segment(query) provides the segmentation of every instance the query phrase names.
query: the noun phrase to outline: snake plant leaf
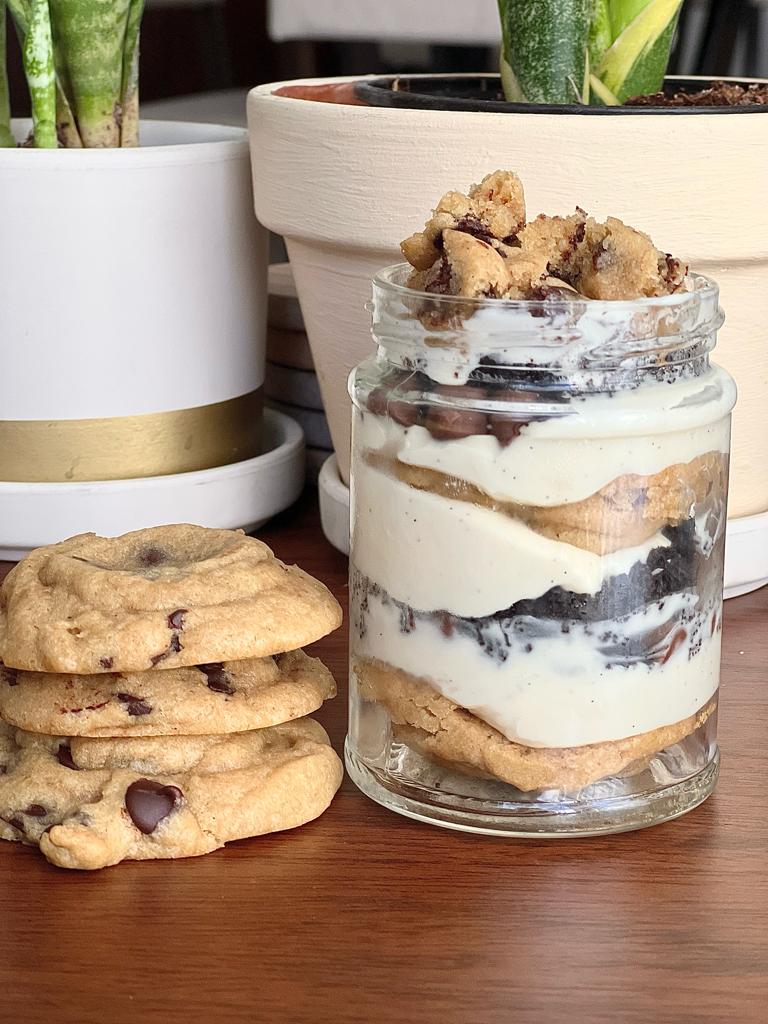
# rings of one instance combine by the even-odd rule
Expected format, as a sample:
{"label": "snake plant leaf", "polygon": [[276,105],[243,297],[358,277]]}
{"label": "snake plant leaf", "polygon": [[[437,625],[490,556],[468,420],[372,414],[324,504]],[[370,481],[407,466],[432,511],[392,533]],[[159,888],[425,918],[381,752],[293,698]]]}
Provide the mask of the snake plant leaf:
{"label": "snake plant leaf", "polygon": [[84,145],[92,148],[115,147],[120,145],[120,130],[123,70],[123,50],[132,0],[49,0],[55,48],[60,55],[59,72]]}
{"label": "snake plant leaf", "polygon": [[139,124],[138,89],[139,51],[139,34],[144,5],[144,0],[131,0],[124,41],[121,86],[121,147],[138,146]]}
{"label": "snake plant leaf", "polygon": [[591,19],[589,37],[589,64],[594,67],[598,65],[614,40],[614,36],[611,17],[611,0],[594,0],[594,7]]}
{"label": "snake plant leaf", "polygon": [[622,30],[595,69],[595,73],[608,90],[621,101],[631,95],[658,91],[662,85],[672,39],[683,0],[650,0]]}
{"label": "snake plant leaf", "polygon": [[607,5],[612,34],[611,43],[615,40],[624,30],[648,5],[651,0],[603,0]]}
{"label": "snake plant leaf", "polygon": [[23,58],[25,75],[30,93],[33,127],[34,144],[36,148],[57,148],[58,142],[56,127],[56,87],[51,26],[48,0],[31,0],[29,23],[23,46]]}
{"label": "snake plant leaf", "polygon": [[26,37],[31,16],[30,0],[6,0],[6,5],[15,25],[20,41]]}
{"label": "snake plant leaf", "polygon": [[16,142],[11,130],[10,121],[10,100],[6,61],[6,13],[5,0],[0,0],[0,148],[16,147]]}
{"label": "snake plant leaf", "polygon": [[573,82],[581,82],[584,72],[585,54],[589,44],[591,18],[594,0],[498,0],[502,31],[502,82],[506,97],[511,100],[538,103],[573,103]]}
{"label": "snake plant leaf", "polygon": [[591,90],[595,97],[599,100],[602,105],[609,106],[618,106],[621,102],[604,84],[601,80],[594,75],[590,75],[590,84]]}

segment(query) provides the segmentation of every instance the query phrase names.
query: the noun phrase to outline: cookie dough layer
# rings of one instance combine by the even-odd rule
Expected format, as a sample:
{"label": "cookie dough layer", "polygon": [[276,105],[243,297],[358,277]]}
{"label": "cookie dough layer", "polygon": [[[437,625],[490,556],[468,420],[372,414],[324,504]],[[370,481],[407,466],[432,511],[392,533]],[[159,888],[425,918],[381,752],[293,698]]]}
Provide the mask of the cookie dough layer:
{"label": "cookie dough layer", "polygon": [[[418,490],[361,461],[356,466],[353,489],[352,560],[354,567],[398,600],[417,610],[445,610],[462,617],[488,616],[525,598],[537,598],[556,585],[577,593],[596,594],[608,578],[626,573],[636,562],[644,562],[652,549],[669,546],[670,541],[659,533],[639,545],[603,556],[543,536],[519,521],[481,507]],[[356,527],[359,516],[363,527]]]}
{"label": "cookie dough layer", "polygon": [[297,567],[283,565],[265,544],[238,531],[215,530],[191,525],[174,525],[142,530],[111,539],[87,533],[34,551],[9,573],[0,590],[0,660],[8,666],[29,671],[85,674],[163,669],[267,656],[301,648],[341,625],[341,608],[325,586]]}
{"label": "cookie dough layer", "polygon": [[[308,718],[296,722],[230,737],[131,739],[109,741],[81,740],[68,744],[67,738],[37,737],[21,733],[9,740],[7,734],[0,743],[4,771],[0,775],[0,838],[37,843],[48,860],[62,867],[88,869],[104,867],[126,859],[163,859],[202,855],[230,841],[297,827],[325,811],[342,780],[342,766],[321,726]],[[85,768],[78,763],[91,744],[92,762],[99,767]]]}
{"label": "cookie dough layer", "polygon": [[386,709],[395,727],[399,739],[428,755],[450,763],[460,769],[483,773],[508,783],[523,791],[547,789],[575,790],[608,777],[640,769],[652,756],[695,732],[716,710],[715,698],[686,719],[651,731],[615,741],[576,747],[547,748],[533,747],[512,742],[481,719],[437,692],[424,680],[381,662],[357,659],[353,664],[360,695],[364,700],[375,701]]}
{"label": "cookie dough layer", "polygon": [[0,668],[0,716],[17,728],[42,733],[72,736],[167,736],[241,732],[284,723],[310,714],[337,693],[333,677],[321,662],[298,651],[267,658],[130,674],[107,673],[91,676],[31,673]]}
{"label": "cookie dough layer", "polygon": [[519,520],[543,536],[601,555],[640,545],[655,535],[665,526],[676,526],[690,517],[692,508],[711,497],[725,494],[728,468],[726,456],[711,451],[687,464],[670,466],[651,477],[628,475],[618,478],[584,501],[559,506],[539,508],[495,500],[475,486],[435,471],[406,465],[382,455],[368,454],[368,461],[412,487],[452,500],[464,501]]}
{"label": "cookie dough layer", "polygon": [[380,452],[410,466],[430,469],[473,485],[496,500],[534,507],[552,507],[584,501],[618,478],[629,475],[651,477],[674,465],[687,464],[710,452],[728,455],[730,430],[727,415],[735,397],[733,383],[715,366],[704,375],[693,380],[654,384],[615,394],[595,394],[571,400],[565,414],[525,425],[517,438],[505,446],[489,433],[474,434],[447,441],[435,439],[424,426],[405,427],[391,419],[356,409],[354,417],[354,442],[356,449]]}
{"label": "cookie dough layer", "polygon": [[618,622],[576,623],[543,623],[524,618],[515,621],[505,633],[452,629],[438,617],[408,619],[397,605],[382,594],[367,593],[362,602],[355,591],[352,610],[352,657],[389,665],[414,677],[429,677],[431,688],[490,724],[510,741],[533,747],[574,747],[636,736],[686,719],[711,700],[719,684],[720,642],[719,616],[697,614],[694,594],[675,594]]}

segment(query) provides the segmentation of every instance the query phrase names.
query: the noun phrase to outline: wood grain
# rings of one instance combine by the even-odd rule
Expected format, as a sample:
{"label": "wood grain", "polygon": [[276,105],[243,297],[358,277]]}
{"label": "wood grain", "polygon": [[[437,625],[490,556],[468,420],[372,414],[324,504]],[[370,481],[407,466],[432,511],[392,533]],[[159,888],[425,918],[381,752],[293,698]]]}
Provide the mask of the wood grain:
{"label": "wood grain", "polygon": [[[294,833],[244,841],[204,858],[171,862],[128,863],[93,874],[70,873],[51,867],[32,849],[0,842],[0,1020],[89,1024],[160,1021],[166,1024],[231,1021],[352,1024],[393,1020],[403,1024],[528,1024],[678,1024],[763,1024],[768,996],[768,778],[765,749],[768,732],[768,592],[767,588],[726,604],[721,729],[723,771],[716,795],[687,817],[646,831],[593,840],[512,841],[450,833],[398,817],[363,798],[348,781],[324,818]],[[312,498],[261,531],[283,560],[296,562],[326,581],[346,604],[346,562],[323,538]],[[340,752],[345,728],[346,638],[343,631],[314,646],[341,681],[340,697],[320,715]]]}

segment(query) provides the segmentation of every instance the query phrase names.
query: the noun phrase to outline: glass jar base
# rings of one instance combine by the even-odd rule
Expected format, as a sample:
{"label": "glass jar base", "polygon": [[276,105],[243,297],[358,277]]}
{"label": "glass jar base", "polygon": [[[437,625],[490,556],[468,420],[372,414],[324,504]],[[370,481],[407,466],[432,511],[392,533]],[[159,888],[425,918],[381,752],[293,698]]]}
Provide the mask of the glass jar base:
{"label": "glass jar base", "polygon": [[[610,795],[611,785],[617,780],[606,780],[581,791],[578,800],[560,798],[553,792],[553,799],[532,798],[505,785],[505,799],[483,799],[417,785],[397,774],[368,764],[355,753],[347,740],[345,747],[345,761],[350,778],[365,795],[388,809],[423,822],[445,828],[496,836],[554,838],[583,837],[625,832],[652,826],[681,816],[701,804],[714,790],[719,773],[720,757],[716,746],[710,761],[696,773],[651,791],[624,792],[620,795]],[[510,793],[520,794],[517,799],[508,798]]]}

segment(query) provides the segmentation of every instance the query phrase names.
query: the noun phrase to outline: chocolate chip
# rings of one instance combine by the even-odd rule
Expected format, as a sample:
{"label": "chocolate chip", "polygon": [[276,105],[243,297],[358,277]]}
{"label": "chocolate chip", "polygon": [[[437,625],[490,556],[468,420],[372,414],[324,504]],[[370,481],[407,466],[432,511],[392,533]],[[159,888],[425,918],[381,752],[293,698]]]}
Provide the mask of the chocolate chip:
{"label": "chocolate chip", "polygon": [[161,564],[167,560],[167,554],[158,547],[149,547],[142,550],[137,557],[141,565],[148,567],[153,567]]}
{"label": "chocolate chip", "polygon": [[30,804],[22,813],[28,816],[35,817],[43,817],[48,813],[45,807],[39,804]]}
{"label": "chocolate chip", "polygon": [[440,627],[444,636],[449,637],[453,636],[454,630],[453,618],[447,611],[440,614]]}
{"label": "chocolate chip", "polygon": [[518,437],[523,427],[527,425],[526,421],[517,420],[506,416],[494,414],[489,417],[489,427],[490,431],[497,439],[502,446],[506,446]]}
{"label": "chocolate chip", "polygon": [[105,670],[110,670],[113,666],[113,657],[102,657],[99,661],[100,667]]}
{"label": "chocolate chip", "polygon": [[70,745],[61,743],[59,746],[57,752],[57,759],[61,765],[69,769],[77,771],[80,770],[74,762]]}
{"label": "chocolate chip", "polygon": [[388,402],[388,393],[386,388],[382,387],[377,387],[370,392],[367,399],[367,407],[369,411],[375,415],[383,416],[387,414]]}
{"label": "chocolate chip", "polygon": [[468,234],[488,244],[493,244],[497,240],[487,225],[483,223],[480,219],[470,214],[463,217],[456,223],[455,230]]}
{"label": "chocolate chip", "polygon": [[474,435],[484,435],[487,431],[488,418],[485,412],[463,408],[450,408],[433,406],[428,413],[425,423],[426,428],[436,440],[455,440]]}
{"label": "chocolate chip", "polygon": [[595,271],[600,271],[605,269],[612,263],[614,258],[605,241],[601,241],[595,249],[592,255],[592,264]]}
{"label": "chocolate chip", "polygon": [[210,663],[212,664],[199,665],[198,668],[206,677],[208,686],[213,692],[231,695],[235,693],[235,688],[231,685],[231,681],[229,676],[223,668],[222,663]]}
{"label": "chocolate chip", "polygon": [[7,766],[4,764],[0,764],[0,776],[5,775],[7,771]]}
{"label": "chocolate chip", "polygon": [[83,707],[69,708],[61,708],[59,713],[66,714],[77,714],[86,711],[98,710],[108,705],[109,700]]}
{"label": "chocolate chip", "polygon": [[139,779],[128,787],[125,796],[125,807],[134,824],[145,835],[151,834],[162,820],[168,816],[183,798],[183,793],[178,787],[170,785],[165,786],[158,782],[147,779]]}
{"label": "chocolate chip", "polygon": [[169,614],[167,620],[169,630],[170,629],[183,630],[184,626],[185,617],[187,613],[187,609],[179,609]]}
{"label": "chocolate chip", "polygon": [[178,633],[174,633],[171,638],[169,645],[166,651],[161,652],[161,653],[150,658],[151,665],[154,667],[166,658],[172,653],[177,653],[182,650],[182,645]]}
{"label": "chocolate chip", "polygon": [[676,631],[671,640],[664,656],[662,659],[661,664],[666,664],[674,652],[687,638],[687,631],[683,628],[681,628]]}
{"label": "chocolate chip", "polygon": [[401,425],[406,427],[410,427],[418,424],[422,421],[424,414],[423,406],[413,403],[401,400],[394,400],[389,402],[387,409],[389,415],[392,420]]}
{"label": "chocolate chip", "polygon": [[139,717],[151,713],[153,707],[142,698],[128,693],[120,692],[116,694],[118,700],[125,705],[128,715],[132,717]]}
{"label": "chocolate chip", "polygon": [[4,821],[11,826],[21,833],[24,833],[25,831],[24,823],[20,819],[16,817],[10,818],[6,818],[2,817],[0,820]]}
{"label": "chocolate chip", "polygon": [[[451,290],[452,271],[450,263],[447,256],[443,255],[437,275],[425,286],[424,291],[435,294],[450,294]],[[442,242],[442,235],[440,237]]]}
{"label": "chocolate chip", "polygon": [[14,669],[9,668],[3,665],[0,669],[0,679],[9,686],[17,686],[19,683],[18,676],[18,672]]}

